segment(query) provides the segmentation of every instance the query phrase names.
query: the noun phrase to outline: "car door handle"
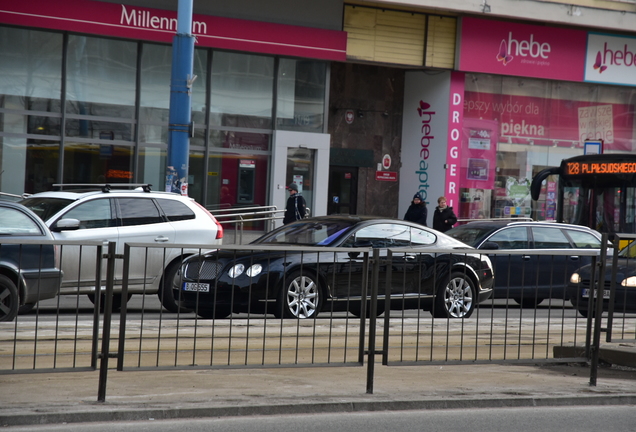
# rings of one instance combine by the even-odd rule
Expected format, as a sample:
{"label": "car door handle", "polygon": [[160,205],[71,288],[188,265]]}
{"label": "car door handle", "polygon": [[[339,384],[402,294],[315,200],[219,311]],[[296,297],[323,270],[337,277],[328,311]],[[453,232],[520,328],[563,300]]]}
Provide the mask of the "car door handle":
{"label": "car door handle", "polygon": [[531,258],[531,256],[525,255],[526,256],[522,256],[522,259],[525,261],[529,261]]}
{"label": "car door handle", "polygon": [[417,258],[415,256],[411,255],[406,255],[403,257],[405,261],[413,261]]}
{"label": "car door handle", "polygon": [[570,259],[574,261],[575,261],[579,260],[579,256],[570,256]]}
{"label": "car door handle", "polygon": [[168,242],[169,240],[169,238],[164,236],[159,236],[154,239],[155,242]]}

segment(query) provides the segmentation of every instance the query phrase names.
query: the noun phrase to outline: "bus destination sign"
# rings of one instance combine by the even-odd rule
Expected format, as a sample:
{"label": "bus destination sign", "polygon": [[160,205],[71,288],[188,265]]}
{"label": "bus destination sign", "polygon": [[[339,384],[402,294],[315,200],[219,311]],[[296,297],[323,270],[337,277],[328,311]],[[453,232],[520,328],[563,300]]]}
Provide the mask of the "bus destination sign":
{"label": "bus destination sign", "polygon": [[566,162],[566,167],[565,171],[566,175],[585,175],[608,174],[636,174],[636,162],[597,162],[575,161]]}

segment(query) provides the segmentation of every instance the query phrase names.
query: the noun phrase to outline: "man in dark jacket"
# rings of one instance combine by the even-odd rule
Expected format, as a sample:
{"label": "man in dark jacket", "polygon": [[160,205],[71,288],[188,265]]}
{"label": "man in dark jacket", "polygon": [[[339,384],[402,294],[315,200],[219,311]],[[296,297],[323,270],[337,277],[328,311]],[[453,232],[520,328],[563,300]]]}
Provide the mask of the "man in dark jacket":
{"label": "man in dark jacket", "polygon": [[413,222],[418,223],[422,225],[427,226],[426,219],[427,221],[427,209],[425,204],[422,200],[421,194],[418,191],[414,196],[412,201],[404,217],[404,220]]}
{"label": "man in dark jacket", "polygon": [[438,231],[445,232],[452,228],[453,225],[457,222],[457,218],[453,211],[452,207],[448,207],[446,198],[442,196],[438,198],[438,205],[434,213],[433,224],[433,228]]}
{"label": "man in dark jacket", "polygon": [[298,187],[295,183],[291,183],[288,187],[290,195],[287,201],[283,222],[283,224],[287,224],[294,221],[299,220],[305,217],[306,211],[306,203],[302,195],[298,193]]}

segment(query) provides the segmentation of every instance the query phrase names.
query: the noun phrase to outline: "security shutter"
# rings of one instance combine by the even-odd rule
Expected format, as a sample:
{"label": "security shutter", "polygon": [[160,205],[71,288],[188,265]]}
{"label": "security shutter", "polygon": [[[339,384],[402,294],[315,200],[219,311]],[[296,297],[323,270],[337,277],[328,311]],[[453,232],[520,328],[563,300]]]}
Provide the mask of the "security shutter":
{"label": "security shutter", "polygon": [[[351,59],[394,64],[448,68],[453,68],[454,62],[456,18],[435,16],[419,13],[377,9],[361,6],[345,5],[344,24],[344,30],[348,33],[347,50],[347,57]],[[430,24],[427,31],[427,20]]]}

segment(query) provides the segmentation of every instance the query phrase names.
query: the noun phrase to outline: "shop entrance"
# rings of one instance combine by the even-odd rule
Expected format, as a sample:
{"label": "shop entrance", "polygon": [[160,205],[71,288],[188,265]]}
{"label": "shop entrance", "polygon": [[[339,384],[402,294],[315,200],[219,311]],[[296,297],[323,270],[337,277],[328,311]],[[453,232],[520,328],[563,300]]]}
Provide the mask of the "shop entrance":
{"label": "shop entrance", "polygon": [[328,214],[356,214],[357,208],[358,167],[330,166],[330,170],[328,192]]}

